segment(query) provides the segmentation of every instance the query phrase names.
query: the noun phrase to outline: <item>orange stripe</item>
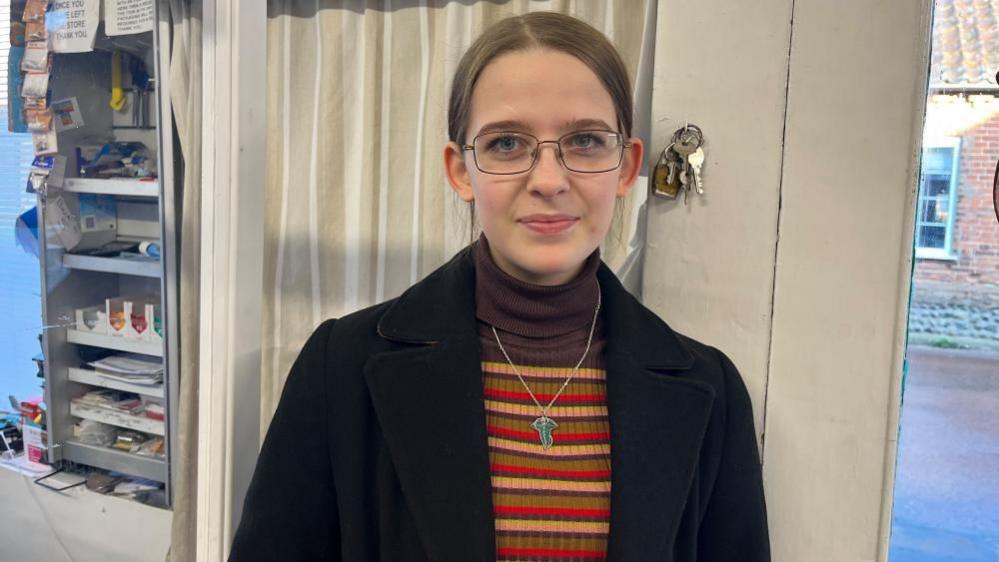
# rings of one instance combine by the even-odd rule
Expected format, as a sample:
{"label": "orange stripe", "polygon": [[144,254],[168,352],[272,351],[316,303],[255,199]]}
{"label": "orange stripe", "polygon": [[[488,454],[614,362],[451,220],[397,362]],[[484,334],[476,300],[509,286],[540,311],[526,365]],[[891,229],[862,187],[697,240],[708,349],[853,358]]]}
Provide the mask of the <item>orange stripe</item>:
{"label": "orange stripe", "polygon": [[[572,367],[541,367],[525,365],[518,365],[518,369],[523,376],[549,377],[566,376],[572,371]],[[506,363],[485,361],[481,363],[481,368],[484,373],[491,372],[515,375],[515,371]],[[580,368],[576,373],[573,379],[591,379],[604,380],[607,372],[603,369],[593,368]]]}
{"label": "orange stripe", "polygon": [[493,475],[492,480],[492,486],[495,491],[501,492],[511,490],[530,490],[552,492],[576,492],[609,493],[611,488],[611,481],[568,481],[507,477]]}
{"label": "orange stripe", "polygon": [[586,517],[606,517],[610,515],[609,510],[593,509],[565,508],[552,508],[521,506],[496,506],[494,510],[497,513],[509,515],[521,515],[525,514],[536,515],[548,515]]}
{"label": "orange stripe", "polygon": [[502,547],[497,550],[498,555],[505,556],[542,556],[565,557],[583,557],[602,558],[606,556],[606,552],[598,551],[559,549],[531,548],[518,548]]}
{"label": "orange stripe", "polygon": [[497,464],[491,464],[491,470],[496,471],[515,472],[521,474],[526,474],[542,476],[555,476],[585,478],[611,477],[611,470],[568,470],[546,469]]}
{"label": "orange stripe", "polygon": [[[530,400],[531,396],[528,392],[509,391],[492,388],[486,388],[484,392],[486,396],[519,400]],[[605,395],[599,394],[561,394],[558,400],[563,403],[568,402],[588,402],[603,401],[606,399]],[[535,394],[536,399],[545,404],[553,398],[555,394]]]}
{"label": "orange stripe", "polygon": [[[609,440],[610,436],[609,432],[588,433],[566,433],[558,432],[553,434],[558,438],[557,441],[572,441],[595,440],[600,439],[605,440]],[[510,437],[516,437],[534,440],[539,438],[537,432],[520,431],[498,427],[493,425],[489,425],[486,430],[492,434],[500,435]]]}
{"label": "orange stripe", "polygon": [[[594,406],[560,406],[556,405],[548,411],[549,416],[557,421],[563,418],[586,417],[593,417],[597,416],[608,417],[608,411],[606,405]],[[538,412],[537,407],[533,404],[514,404],[493,400],[484,400],[486,410],[504,413],[531,415],[536,417]]]}

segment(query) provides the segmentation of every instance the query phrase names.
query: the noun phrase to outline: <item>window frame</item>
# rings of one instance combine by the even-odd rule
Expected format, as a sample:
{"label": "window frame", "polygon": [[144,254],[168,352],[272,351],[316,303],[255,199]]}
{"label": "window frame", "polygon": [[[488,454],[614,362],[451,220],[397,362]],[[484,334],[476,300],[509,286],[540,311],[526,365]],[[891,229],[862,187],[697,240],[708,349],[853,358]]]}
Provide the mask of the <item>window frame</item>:
{"label": "window frame", "polygon": [[[958,137],[937,137],[930,139],[924,140],[919,169],[919,183],[916,201],[916,217],[913,242],[916,259],[929,259],[955,261],[959,258],[953,249],[953,237],[955,224],[961,153],[962,138]],[[924,223],[922,216],[924,195],[925,175],[923,165],[925,161],[925,151],[937,148],[950,148],[952,153],[948,198],[948,216],[945,228],[944,248],[921,247],[919,243],[920,239],[920,228],[925,225],[934,225],[940,223]]]}

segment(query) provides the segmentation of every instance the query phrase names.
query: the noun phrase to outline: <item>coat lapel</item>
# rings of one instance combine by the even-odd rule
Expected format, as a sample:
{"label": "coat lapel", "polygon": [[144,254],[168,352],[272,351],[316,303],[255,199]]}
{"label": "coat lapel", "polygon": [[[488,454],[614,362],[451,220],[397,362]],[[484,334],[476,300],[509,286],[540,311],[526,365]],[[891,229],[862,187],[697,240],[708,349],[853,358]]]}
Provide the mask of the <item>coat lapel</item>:
{"label": "coat lapel", "polygon": [[671,549],[690,490],[714,397],[714,390],[707,384],[683,376],[694,364],[694,356],[666,324],[626,292],[610,270],[602,266],[598,274],[605,304],[604,326],[608,341],[605,361],[607,372],[607,395],[611,434],[612,476],[611,520],[608,553],[608,560],[636,561],[672,559]]}
{"label": "coat lapel", "polygon": [[428,558],[433,561],[476,562],[495,561],[495,536],[479,345],[474,314],[474,268],[470,260],[461,259],[464,253],[407,292],[387,311],[379,324],[379,333],[387,339],[412,345],[402,350],[375,355],[367,364],[365,374],[379,422]]}
{"label": "coat lapel", "polygon": [[[474,312],[474,265],[468,248],[399,298],[380,320],[378,333],[388,339],[407,344],[401,350],[376,355],[367,363],[365,375],[381,427],[428,557],[435,561],[495,561],[495,535],[478,337]],[[667,559],[691,486],[714,395],[710,386],[682,375],[695,364],[693,355],[668,326],[629,295],[611,271],[602,265],[598,272],[604,304],[603,323],[606,337],[607,397],[611,424],[612,486],[609,560],[631,561]]]}

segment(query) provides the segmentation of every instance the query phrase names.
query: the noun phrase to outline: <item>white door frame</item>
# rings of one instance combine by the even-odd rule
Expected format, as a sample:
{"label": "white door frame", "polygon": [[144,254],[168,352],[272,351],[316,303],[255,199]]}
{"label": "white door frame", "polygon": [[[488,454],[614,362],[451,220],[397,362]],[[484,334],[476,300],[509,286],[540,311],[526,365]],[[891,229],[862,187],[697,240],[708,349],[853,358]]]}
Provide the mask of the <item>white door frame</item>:
{"label": "white door frame", "polygon": [[259,62],[266,59],[266,2],[262,0],[203,0],[203,94],[201,310],[200,333],[197,522],[197,561],[225,561],[259,448],[260,371],[261,357],[261,307],[263,260],[263,231],[265,152],[265,102],[266,70]]}

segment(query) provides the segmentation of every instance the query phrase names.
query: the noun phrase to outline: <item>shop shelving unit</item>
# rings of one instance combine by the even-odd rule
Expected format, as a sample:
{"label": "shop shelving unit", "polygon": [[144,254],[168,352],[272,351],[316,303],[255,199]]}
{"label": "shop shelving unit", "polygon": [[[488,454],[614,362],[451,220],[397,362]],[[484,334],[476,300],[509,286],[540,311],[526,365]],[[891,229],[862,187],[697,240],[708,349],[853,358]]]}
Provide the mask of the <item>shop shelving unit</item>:
{"label": "shop shelving unit", "polygon": [[[38,196],[42,310],[45,328],[42,342],[45,365],[49,461],[58,464],[69,462],[112,470],[165,483],[169,504],[172,498],[171,479],[176,428],[174,421],[178,389],[177,282],[174,218],[174,164],[170,106],[167,98],[167,53],[158,48],[160,33],[168,33],[163,5],[160,1],[158,24],[153,32],[115,38],[103,37],[103,23],[93,53],[55,54],[50,82],[50,101],[76,97],[86,126],[58,134],[60,154],[67,158],[66,178],[62,189],[51,188]],[[140,259],[78,255],[64,251],[46,221],[45,199],[57,196],[68,198],[87,193],[113,196],[116,201],[117,240],[160,242],[160,259]],[[74,328],[75,310],[104,303],[105,299],[125,295],[158,295],[162,317],[162,344],[79,331]],[[82,143],[93,143],[93,139],[143,142],[156,154],[158,177],[153,180],[80,178],[74,147]],[[117,126],[109,104],[111,54],[115,49],[142,58],[156,82],[151,108],[155,121],[147,126]],[[105,377],[85,365],[79,353],[89,347],[136,353],[161,359],[165,365],[162,384],[141,385]],[[74,424],[84,418],[164,437],[166,454],[164,459],[141,456],[115,449],[84,444],[73,439]],[[157,398],[164,404],[165,419],[161,421],[78,403],[74,399],[91,390],[102,388],[116,389]]]}

